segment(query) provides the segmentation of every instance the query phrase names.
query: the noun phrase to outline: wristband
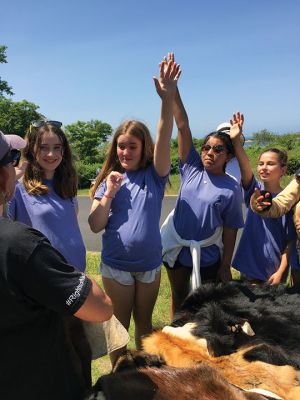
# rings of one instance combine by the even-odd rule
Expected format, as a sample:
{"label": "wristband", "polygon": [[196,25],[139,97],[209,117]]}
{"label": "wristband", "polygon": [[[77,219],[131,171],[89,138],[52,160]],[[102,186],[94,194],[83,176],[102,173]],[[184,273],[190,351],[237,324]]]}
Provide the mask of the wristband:
{"label": "wristband", "polygon": [[104,193],[103,196],[109,199],[114,199],[115,196],[109,196]]}

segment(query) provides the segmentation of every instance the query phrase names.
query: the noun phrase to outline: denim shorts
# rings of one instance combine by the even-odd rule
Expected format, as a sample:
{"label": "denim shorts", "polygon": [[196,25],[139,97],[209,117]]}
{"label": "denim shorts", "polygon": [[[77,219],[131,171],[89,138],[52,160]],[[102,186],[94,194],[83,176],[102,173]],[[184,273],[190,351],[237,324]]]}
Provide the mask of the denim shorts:
{"label": "denim shorts", "polygon": [[161,269],[161,266],[153,270],[148,271],[144,272],[129,272],[113,268],[101,262],[100,267],[100,272],[102,276],[106,278],[113,279],[119,283],[123,285],[133,285],[136,279],[137,280],[142,283],[153,283],[155,279],[157,273],[159,273]]}

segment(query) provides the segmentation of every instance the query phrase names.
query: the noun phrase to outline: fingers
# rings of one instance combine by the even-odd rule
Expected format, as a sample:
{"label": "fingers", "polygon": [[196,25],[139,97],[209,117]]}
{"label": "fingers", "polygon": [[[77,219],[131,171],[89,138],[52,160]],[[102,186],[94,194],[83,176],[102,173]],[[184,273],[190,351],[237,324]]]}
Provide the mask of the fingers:
{"label": "fingers", "polygon": [[157,92],[159,93],[160,88],[160,84],[157,78],[155,77],[153,77],[154,84]]}
{"label": "fingers", "polygon": [[239,127],[242,128],[244,121],[244,115],[238,111],[239,112],[234,113],[232,119],[230,119],[230,123],[231,125],[238,124]]}
{"label": "fingers", "polygon": [[174,53],[169,52],[167,56],[168,57],[164,56],[159,66],[159,78],[154,76],[153,79],[155,86],[157,92],[160,97],[167,95],[165,93],[170,94],[174,93],[174,88],[181,74],[180,65],[174,61]]}
{"label": "fingers", "polygon": [[174,53],[170,52],[168,52],[168,61],[170,61],[174,62],[175,60]]}
{"label": "fingers", "polygon": [[172,61],[169,61],[167,65],[167,68],[164,68],[164,70],[162,72],[161,78],[169,78],[173,80],[178,80],[181,74],[180,65]]}
{"label": "fingers", "polygon": [[109,179],[115,182],[122,182],[123,178],[123,176],[120,172],[114,171],[112,171],[108,176]]}
{"label": "fingers", "polygon": [[165,67],[167,64],[167,62],[164,57],[164,60],[159,64],[160,70],[159,69],[160,79],[163,79],[165,74]]}
{"label": "fingers", "polygon": [[255,188],[253,196],[254,200],[255,209],[259,210],[257,211],[262,211],[264,210],[271,205],[271,201],[267,199],[270,198],[271,200],[271,196],[268,192],[264,194],[257,188]]}
{"label": "fingers", "polygon": [[261,195],[260,189],[256,187],[254,190],[254,193],[256,200],[258,196],[262,196]]}
{"label": "fingers", "polygon": [[165,55],[162,60],[163,61],[159,64],[160,70],[160,78],[167,77],[169,77],[173,79],[177,78],[178,79],[180,75],[181,70],[179,74],[180,66],[179,64],[175,63],[175,57],[173,52],[168,52],[167,57]]}
{"label": "fingers", "polygon": [[175,79],[177,82],[181,74],[182,70],[181,71],[179,64],[178,66],[178,71],[174,79]]}
{"label": "fingers", "polygon": [[172,63],[172,68],[170,72],[170,78],[175,79],[173,80],[178,80],[181,73],[180,66],[179,64],[172,62],[173,64]]}

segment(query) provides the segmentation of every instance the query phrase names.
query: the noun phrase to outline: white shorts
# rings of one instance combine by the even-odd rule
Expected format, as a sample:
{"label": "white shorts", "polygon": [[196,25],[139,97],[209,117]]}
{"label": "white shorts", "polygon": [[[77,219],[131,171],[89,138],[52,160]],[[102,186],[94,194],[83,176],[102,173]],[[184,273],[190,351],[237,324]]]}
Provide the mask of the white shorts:
{"label": "white shorts", "polygon": [[100,265],[100,272],[103,277],[116,280],[119,283],[123,285],[133,285],[136,280],[143,283],[150,283],[154,282],[157,273],[159,273],[161,269],[161,266],[153,270],[148,271],[144,272],[129,272],[116,269],[109,266],[101,262]]}

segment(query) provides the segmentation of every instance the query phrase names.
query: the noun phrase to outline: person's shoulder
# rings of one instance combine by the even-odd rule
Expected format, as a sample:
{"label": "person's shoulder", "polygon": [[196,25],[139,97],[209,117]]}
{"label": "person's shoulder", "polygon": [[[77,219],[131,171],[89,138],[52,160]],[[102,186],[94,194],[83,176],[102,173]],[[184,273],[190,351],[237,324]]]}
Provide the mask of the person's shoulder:
{"label": "person's shoulder", "polygon": [[240,191],[240,184],[237,179],[233,176],[227,173],[226,172],[224,176],[223,174],[224,180],[225,178],[226,186],[230,189],[235,190],[239,189]]}
{"label": "person's shoulder", "polygon": [[190,168],[194,169],[194,168],[203,170],[203,165],[201,159],[201,157],[194,145],[193,143],[192,143],[184,163],[180,160],[179,161],[179,166],[182,171]]}
{"label": "person's shoulder", "polygon": [[8,218],[0,217],[0,240],[10,245],[17,242],[19,247],[27,246],[30,242],[32,245],[36,245],[42,241],[47,240],[44,235],[40,232],[20,222],[14,221]]}
{"label": "person's shoulder", "polygon": [[25,189],[24,185],[22,181],[23,180],[18,180],[16,183],[15,187],[15,191],[14,195],[17,195],[15,194],[20,193],[24,191]]}
{"label": "person's shoulder", "polygon": [[15,190],[13,198],[17,199],[24,202],[25,198],[28,198],[29,195],[26,189],[22,180],[23,179],[21,179],[16,182]]}

